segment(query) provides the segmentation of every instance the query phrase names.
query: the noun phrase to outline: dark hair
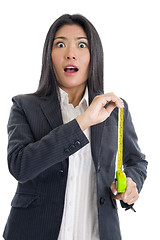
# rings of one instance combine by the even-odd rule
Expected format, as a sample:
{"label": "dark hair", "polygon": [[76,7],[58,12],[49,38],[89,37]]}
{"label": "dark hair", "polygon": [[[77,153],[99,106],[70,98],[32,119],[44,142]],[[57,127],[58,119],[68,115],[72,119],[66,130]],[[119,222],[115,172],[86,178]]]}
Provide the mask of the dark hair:
{"label": "dark hair", "polygon": [[89,72],[87,82],[88,88],[90,93],[93,92],[103,92],[103,51],[101,41],[99,36],[96,30],[92,24],[83,16],[79,14],[70,15],[66,14],[58,18],[51,26],[46,37],[43,52],[42,63],[41,78],[40,76],[39,86],[35,94],[39,96],[46,96],[51,94],[56,91],[58,94],[58,84],[53,68],[51,55],[53,42],[55,37],[56,32],[64,25],[71,25],[76,24],[81,26],[84,30],[86,34],[88,39],[90,55],[90,59]]}

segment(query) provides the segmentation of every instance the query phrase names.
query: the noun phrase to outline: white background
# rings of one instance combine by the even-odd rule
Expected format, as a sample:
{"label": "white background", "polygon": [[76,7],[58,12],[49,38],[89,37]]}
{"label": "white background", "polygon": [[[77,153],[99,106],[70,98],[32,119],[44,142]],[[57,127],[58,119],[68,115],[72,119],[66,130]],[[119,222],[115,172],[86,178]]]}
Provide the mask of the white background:
{"label": "white background", "polygon": [[16,189],[17,183],[15,179],[10,175],[7,166],[7,132],[6,128],[10,109],[12,103],[11,99],[14,95],[33,92],[37,89],[41,70],[41,62],[43,46],[47,32],[51,24],[61,15],[65,13],[73,14],[78,13],[82,14],[90,20],[96,28],[101,38],[104,50],[105,92],[114,91],[117,95],[122,97],[128,102],[132,117],[139,139],[139,144],[143,153],[145,153],[149,163],[148,170],[148,176],[139,199],[135,205],[137,213],[130,211],[126,212],[119,207],[119,214],[123,240],[144,239],[159,239],[159,216],[160,212],[159,201],[159,183],[160,179],[159,172],[160,164],[159,153],[160,145],[159,141],[160,131],[159,110],[160,106],[159,101],[159,89],[158,80],[160,80],[160,2],[155,0],[136,0],[88,1],[84,0],[78,1],[69,0],[65,1],[43,1],[29,0],[25,1],[15,0],[1,1],[0,12],[0,32],[1,36],[0,41],[0,103],[1,112],[0,117],[0,144],[1,148],[0,188],[1,195],[0,200],[0,234],[1,236],[10,210],[10,204]]}

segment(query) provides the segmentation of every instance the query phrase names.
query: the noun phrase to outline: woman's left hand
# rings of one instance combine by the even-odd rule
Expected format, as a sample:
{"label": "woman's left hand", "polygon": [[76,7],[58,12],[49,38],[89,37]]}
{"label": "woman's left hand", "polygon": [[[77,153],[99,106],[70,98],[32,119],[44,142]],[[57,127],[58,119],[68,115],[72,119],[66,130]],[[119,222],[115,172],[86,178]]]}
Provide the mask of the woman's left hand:
{"label": "woman's left hand", "polygon": [[111,189],[113,193],[116,196],[112,197],[117,200],[123,200],[123,202],[127,203],[129,205],[135,203],[139,197],[138,191],[136,185],[136,184],[132,179],[128,177],[127,179],[126,177],[127,183],[127,187],[125,192],[120,194],[117,193],[116,184],[114,181],[111,185]]}

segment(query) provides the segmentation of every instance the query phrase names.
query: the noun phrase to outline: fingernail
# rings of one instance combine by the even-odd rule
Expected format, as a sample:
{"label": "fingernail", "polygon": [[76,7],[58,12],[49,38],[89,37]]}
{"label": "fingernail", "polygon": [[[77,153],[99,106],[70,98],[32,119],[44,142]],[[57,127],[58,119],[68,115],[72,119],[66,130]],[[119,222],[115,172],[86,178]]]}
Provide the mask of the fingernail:
{"label": "fingernail", "polygon": [[123,100],[120,104],[120,107],[123,108],[124,106]]}

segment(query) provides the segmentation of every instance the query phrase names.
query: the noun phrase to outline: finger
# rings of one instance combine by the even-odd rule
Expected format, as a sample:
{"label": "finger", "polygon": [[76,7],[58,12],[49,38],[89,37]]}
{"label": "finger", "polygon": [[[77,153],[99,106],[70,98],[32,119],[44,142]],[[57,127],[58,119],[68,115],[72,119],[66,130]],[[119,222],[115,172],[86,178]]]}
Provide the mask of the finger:
{"label": "finger", "polygon": [[128,186],[128,187],[125,192],[123,196],[123,198],[124,202],[125,202],[131,199],[134,195],[132,193],[132,188]]}
{"label": "finger", "polygon": [[130,202],[135,202],[139,197],[138,190],[134,188],[132,188],[132,191],[130,195],[128,195],[127,199],[126,197],[126,202],[130,204],[132,203]]}
{"label": "finger", "polygon": [[125,203],[129,203],[129,201],[130,201],[134,198],[136,194],[133,192],[132,192],[128,195],[124,194],[123,199],[122,199]]}
{"label": "finger", "polygon": [[123,201],[128,204],[130,205],[131,204],[135,203],[139,197],[139,194],[137,193],[133,194],[132,193],[129,197],[124,200]]}
{"label": "finger", "polygon": [[114,195],[117,195],[116,183],[114,181],[111,185],[111,190]]}
{"label": "finger", "polygon": [[111,103],[107,106],[108,107],[104,109],[108,112],[109,117],[110,116],[112,112],[116,107],[115,103]]}
{"label": "finger", "polygon": [[123,200],[123,194],[121,193],[122,194],[117,194],[117,195],[113,197],[113,199],[118,200]]}
{"label": "finger", "polygon": [[113,93],[106,93],[108,94],[104,94],[103,97],[105,98],[106,102],[108,102],[113,101],[111,102],[115,103],[116,106],[121,108],[124,107],[123,101]]}
{"label": "finger", "polygon": [[130,205],[134,203],[138,200],[139,196],[140,195],[137,195],[129,201],[127,203]]}
{"label": "finger", "polygon": [[126,192],[125,192],[123,201],[127,203],[131,202],[129,201],[135,201],[133,200],[138,199],[138,191],[136,185],[131,178],[127,178],[127,185]]}
{"label": "finger", "polygon": [[124,199],[127,199],[132,192],[133,182],[131,178],[126,178],[127,184],[126,190],[124,195]]}

